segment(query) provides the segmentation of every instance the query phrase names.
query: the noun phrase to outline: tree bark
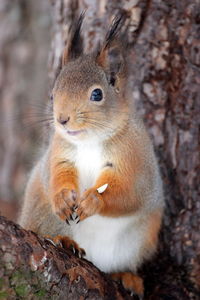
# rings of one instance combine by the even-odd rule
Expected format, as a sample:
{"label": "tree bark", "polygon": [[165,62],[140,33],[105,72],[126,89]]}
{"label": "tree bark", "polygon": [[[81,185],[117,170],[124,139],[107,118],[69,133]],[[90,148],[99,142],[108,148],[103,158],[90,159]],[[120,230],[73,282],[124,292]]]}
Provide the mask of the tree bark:
{"label": "tree bark", "polygon": [[9,203],[16,204],[17,200],[21,198],[24,191],[24,186],[26,179],[26,175],[31,166],[29,163],[33,158],[35,150],[38,145],[39,134],[38,125],[42,114],[41,107],[45,106],[44,98],[47,93],[47,67],[49,32],[47,29],[50,23],[48,11],[50,5],[47,1],[36,1],[32,0],[28,1],[24,0],[1,0],[0,3],[0,163],[1,167],[0,174],[0,206],[2,201]]}
{"label": "tree bark", "polygon": [[[185,281],[184,293],[184,299],[197,297],[200,285],[200,231],[200,187],[198,179],[199,161],[199,121],[200,103],[199,99],[200,89],[200,46],[199,39],[200,25],[199,0],[188,1],[171,0],[167,1],[153,0],[123,0],[119,1],[65,0],[52,1],[53,13],[53,25],[52,48],[50,54],[50,77],[53,83],[60,70],[60,60],[70,25],[74,17],[79,15],[81,11],[86,10],[86,16],[83,27],[84,48],[86,52],[91,51],[104,36],[112,17],[122,10],[127,16],[127,33],[129,45],[127,52],[130,68],[129,85],[132,91],[133,100],[144,120],[148,130],[153,140],[159,161],[163,178],[166,203],[165,213],[159,248],[159,254],[152,265],[151,272],[147,269],[147,286],[150,283],[151,289],[155,289],[159,286],[156,278],[152,279],[152,273],[160,278],[160,274],[174,285],[175,281],[177,286]],[[155,291],[151,290],[153,296],[155,300]],[[159,270],[158,274],[154,269]],[[155,285],[151,284],[154,280]]]}
{"label": "tree bark", "polygon": [[40,299],[44,300],[47,299],[64,300],[89,299],[93,300],[98,299],[133,299],[120,285],[112,281],[108,276],[101,272],[89,262],[83,259],[76,257],[71,251],[56,247],[49,241],[39,237],[34,233],[30,231],[26,231],[19,226],[10,221],[6,220],[4,217],[0,217],[0,299],[12,300],[19,299],[26,299],[30,300]]}

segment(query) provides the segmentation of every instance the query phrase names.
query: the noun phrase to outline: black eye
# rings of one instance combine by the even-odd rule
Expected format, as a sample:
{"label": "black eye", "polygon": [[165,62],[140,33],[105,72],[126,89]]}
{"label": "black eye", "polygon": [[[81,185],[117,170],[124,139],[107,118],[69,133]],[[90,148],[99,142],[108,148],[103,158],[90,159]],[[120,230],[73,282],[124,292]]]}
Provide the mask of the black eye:
{"label": "black eye", "polygon": [[101,101],[103,98],[103,94],[101,89],[94,89],[91,94],[90,99],[92,101]]}

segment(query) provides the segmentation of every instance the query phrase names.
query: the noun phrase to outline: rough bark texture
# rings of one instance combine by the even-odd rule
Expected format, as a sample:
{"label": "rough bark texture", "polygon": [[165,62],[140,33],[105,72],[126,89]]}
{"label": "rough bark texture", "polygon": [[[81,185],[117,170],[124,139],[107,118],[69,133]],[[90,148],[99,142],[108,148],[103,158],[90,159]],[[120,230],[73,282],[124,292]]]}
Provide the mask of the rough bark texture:
{"label": "rough bark texture", "polygon": [[[200,225],[200,186],[198,181],[199,159],[199,121],[200,103],[198,99],[200,92],[200,45],[199,41],[200,27],[199,0],[187,1],[171,0],[167,1],[153,0],[92,1],[88,0],[76,1],[64,0],[52,1],[53,11],[53,34],[51,56],[51,69],[50,76],[53,81],[60,69],[60,58],[69,27],[74,16],[78,15],[83,10],[87,10],[83,28],[84,46],[86,51],[94,49],[98,41],[102,39],[113,15],[123,10],[127,15],[127,22],[128,28],[127,33],[130,47],[127,51],[130,61],[130,72],[129,85],[132,90],[133,100],[143,118],[152,137],[159,160],[163,177],[166,203],[164,222],[160,240],[159,254],[151,266],[147,264],[146,276],[147,280],[146,284],[151,289],[152,299],[156,299],[156,292],[163,287],[168,287],[168,295],[178,299],[197,299],[200,285],[200,235],[199,231]],[[175,286],[181,294],[176,296],[171,294]]]}
{"label": "rough bark texture", "polygon": [[89,299],[93,300],[98,299],[132,299],[122,287],[114,282],[108,277],[87,261],[76,257],[72,252],[63,250],[62,248],[57,248],[50,242],[40,238],[32,232],[24,230],[10,221],[7,221],[4,217],[0,217],[0,299],[12,300],[21,299],[31,300],[42,299],[56,299],[64,300]]}

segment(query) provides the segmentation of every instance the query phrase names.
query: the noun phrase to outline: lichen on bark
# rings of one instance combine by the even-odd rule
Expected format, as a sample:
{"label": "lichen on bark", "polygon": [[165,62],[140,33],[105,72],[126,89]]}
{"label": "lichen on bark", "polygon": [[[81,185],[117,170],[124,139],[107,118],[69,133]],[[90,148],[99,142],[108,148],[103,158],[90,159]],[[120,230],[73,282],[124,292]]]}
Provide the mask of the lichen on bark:
{"label": "lichen on bark", "polygon": [[78,258],[69,250],[65,250],[62,248],[57,248],[49,241],[39,237],[33,232],[24,230],[12,222],[7,220],[3,217],[0,217],[0,299],[12,300],[17,299],[69,299],[73,300],[80,299],[130,299],[128,293],[123,289],[121,285],[114,282],[105,274],[101,272],[89,262],[83,259]]}

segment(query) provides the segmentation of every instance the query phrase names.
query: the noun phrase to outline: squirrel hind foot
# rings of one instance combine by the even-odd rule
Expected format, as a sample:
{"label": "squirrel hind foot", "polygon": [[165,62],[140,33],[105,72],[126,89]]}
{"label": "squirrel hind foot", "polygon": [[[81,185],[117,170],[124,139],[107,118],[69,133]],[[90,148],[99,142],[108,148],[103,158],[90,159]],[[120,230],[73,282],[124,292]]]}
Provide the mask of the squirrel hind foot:
{"label": "squirrel hind foot", "polygon": [[66,236],[59,235],[52,237],[50,237],[48,236],[45,238],[52,242],[55,246],[62,247],[69,250],[74,254],[80,258],[83,258],[86,254],[85,250],[82,248],[80,248],[78,244],[73,240]]}
{"label": "squirrel hind foot", "polygon": [[125,289],[129,291],[131,294],[131,296],[136,295],[137,295],[140,300],[144,299],[144,290],[143,279],[137,275],[130,272],[118,272],[120,273],[115,273],[111,274],[111,278],[116,281],[121,281],[121,282]]}

